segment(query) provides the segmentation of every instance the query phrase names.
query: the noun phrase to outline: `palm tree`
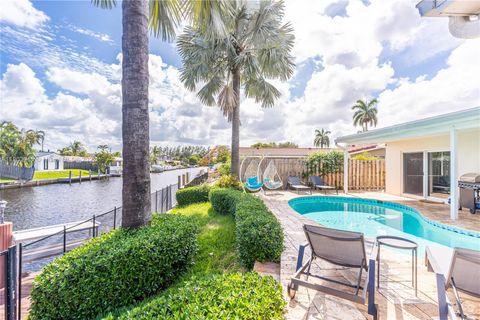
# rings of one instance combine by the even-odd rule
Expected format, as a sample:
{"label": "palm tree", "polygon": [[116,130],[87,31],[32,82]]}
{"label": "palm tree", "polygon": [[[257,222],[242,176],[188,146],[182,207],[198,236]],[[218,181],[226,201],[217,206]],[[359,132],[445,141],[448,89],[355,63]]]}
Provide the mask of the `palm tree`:
{"label": "palm tree", "polygon": [[[148,33],[149,25],[154,36],[159,36],[164,40],[172,40],[182,17],[182,8],[189,10],[188,16],[197,28],[208,29],[211,36],[217,30],[221,31],[222,19],[227,13],[215,11],[223,9],[225,1],[205,0],[188,0],[185,6],[182,0],[130,0],[122,2],[122,20],[123,24],[122,45],[123,58],[122,63],[122,128],[123,148],[122,152],[124,161],[123,167],[122,226],[126,228],[135,228],[145,225],[149,220],[151,208],[149,155],[149,127],[148,86],[149,82],[148,63],[149,46]],[[109,9],[116,5],[116,0],[91,0],[94,5]]]}
{"label": "palm tree", "polygon": [[323,128],[320,130],[315,130],[315,137],[314,144],[317,148],[319,145],[322,149],[325,145],[328,149],[330,143],[329,136],[330,133],[331,135],[331,132]]}
{"label": "palm tree", "polygon": [[150,161],[151,165],[157,165],[158,163],[158,158],[161,156],[162,152],[161,147],[157,146],[153,146],[151,149],[150,154]]}
{"label": "palm tree", "polygon": [[188,90],[195,91],[198,83],[204,86],[196,93],[202,103],[209,106],[218,105],[224,114],[232,124],[231,159],[231,171],[233,175],[239,175],[239,140],[240,118],[240,88],[242,84],[246,97],[254,98],[257,103],[261,103],[262,107],[273,107],[276,98],[280,97],[280,92],[266,78],[286,80],[292,75],[294,67],[293,59],[290,54],[294,41],[293,30],[289,24],[281,24],[283,15],[284,5],[282,1],[267,0],[256,2],[232,1],[234,8],[233,15],[224,17],[227,33],[222,37],[210,37],[200,30],[190,27],[186,28],[184,34],[180,36],[177,43],[183,64],[181,72],[181,79]]}
{"label": "palm tree", "polygon": [[45,151],[44,150],[44,143],[45,135],[45,131],[39,130],[37,132],[40,138],[41,142],[41,152]]}
{"label": "palm tree", "polygon": [[365,101],[361,100],[357,100],[355,105],[351,109],[356,111],[353,116],[354,126],[361,125],[363,132],[368,131],[368,125],[376,127],[378,119],[377,120],[377,115],[378,109],[377,111],[376,105],[378,102],[376,98],[370,101],[366,100]]}
{"label": "palm tree", "polygon": [[76,140],[72,142],[71,142],[69,146],[70,151],[71,149],[72,155],[77,156],[84,150],[84,146],[83,145],[80,141]]}

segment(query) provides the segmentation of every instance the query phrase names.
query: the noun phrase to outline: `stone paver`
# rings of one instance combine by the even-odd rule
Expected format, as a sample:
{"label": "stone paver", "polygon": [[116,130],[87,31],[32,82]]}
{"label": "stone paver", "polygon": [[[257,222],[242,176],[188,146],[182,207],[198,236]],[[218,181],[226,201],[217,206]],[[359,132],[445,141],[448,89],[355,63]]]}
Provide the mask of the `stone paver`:
{"label": "stone paver", "polygon": [[[288,304],[285,315],[285,319],[371,319],[367,312],[367,305],[361,305],[313,290],[302,287],[298,290],[294,300],[290,300],[285,289],[295,271],[299,245],[305,243],[306,239],[302,229],[303,224],[316,224],[316,222],[308,219],[297,213],[288,206],[288,200],[299,195],[289,192],[278,192],[260,196],[280,221],[284,230],[285,242],[285,249],[281,256],[280,271],[280,281],[284,289],[284,295]],[[437,297],[435,279],[434,274],[427,271],[422,257],[419,256],[418,267],[418,294],[416,298],[410,281],[411,267],[409,255],[402,254],[382,247],[382,256],[380,286],[376,293],[376,302],[379,307],[379,319],[434,319],[438,317]],[[314,271],[337,277],[343,281],[347,280],[351,282],[355,279],[355,272],[336,267],[325,262],[317,262]],[[480,320],[480,300],[463,297],[467,313]],[[309,254],[307,248],[305,262]],[[394,200],[401,201],[404,199],[400,198]]]}

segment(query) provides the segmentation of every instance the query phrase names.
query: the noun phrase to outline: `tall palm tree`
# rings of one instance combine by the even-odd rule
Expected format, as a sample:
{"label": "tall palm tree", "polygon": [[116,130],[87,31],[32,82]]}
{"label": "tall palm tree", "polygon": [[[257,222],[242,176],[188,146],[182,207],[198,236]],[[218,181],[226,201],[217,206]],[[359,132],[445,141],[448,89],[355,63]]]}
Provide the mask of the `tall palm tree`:
{"label": "tall palm tree", "polygon": [[328,149],[330,143],[329,136],[330,133],[331,135],[331,132],[323,128],[320,130],[315,130],[315,137],[314,144],[317,148],[319,145],[322,149],[325,145]]}
{"label": "tall palm tree", "polygon": [[162,153],[162,151],[161,147],[157,146],[153,146],[151,149],[150,154],[150,161],[151,165],[157,165],[158,163],[158,159],[161,155]]}
{"label": "tall palm tree", "polygon": [[180,36],[177,43],[183,64],[181,72],[181,79],[188,90],[195,91],[199,83],[204,86],[196,93],[202,103],[210,106],[217,105],[232,124],[231,159],[231,173],[239,176],[240,89],[242,85],[246,96],[253,98],[264,107],[273,107],[275,100],[281,93],[266,79],[275,79],[288,80],[292,74],[294,69],[293,59],[290,54],[294,41],[293,30],[289,24],[282,24],[284,5],[282,1],[263,0],[258,2],[239,1],[232,1],[234,7],[233,16],[224,17],[227,33],[223,36],[210,37],[200,30],[190,27],[186,28],[184,34]]}
{"label": "tall palm tree", "polygon": [[43,153],[44,149],[44,143],[45,135],[45,131],[41,130],[38,130],[37,132],[40,138],[41,142],[41,150]]}
{"label": "tall palm tree", "polygon": [[[208,29],[211,37],[215,32],[215,27],[223,26],[222,20],[226,13],[215,11],[222,9],[227,1],[205,0],[188,0],[185,6],[182,0],[130,0],[122,2],[122,20],[123,24],[122,45],[123,58],[122,63],[122,129],[123,147],[122,151],[124,162],[123,166],[122,217],[122,226],[126,228],[135,228],[146,224],[149,220],[151,207],[149,160],[149,123],[148,90],[149,79],[148,66],[148,59],[149,47],[148,32],[149,26],[154,35],[160,37],[164,40],[172,40],[183,14],[182,9],[189,10],[188,16],[197,28]],[[91,0],[94,5],[109,9],[116,5],[116,0]]]}
{"label": "tall palm tree", "polygon": [[71,149],[72,155],[76,156],[80,154],[84,149],[84,147],[82,143],[80,141],[76,140],[72,142],[71,142],[69,146],[70,151]]}
{"label": "tall palm tree", "polygon": [[361,100],[357,100],[355,105],[351,109],[356,111],[353,116],[354,126],[361,125],[363,132],[368,131],[368,125],[376,127],[378,121],[377,116],[378,111],[376,105],[378,102],[376,98],[370,101],[366,100],[365,101]]}

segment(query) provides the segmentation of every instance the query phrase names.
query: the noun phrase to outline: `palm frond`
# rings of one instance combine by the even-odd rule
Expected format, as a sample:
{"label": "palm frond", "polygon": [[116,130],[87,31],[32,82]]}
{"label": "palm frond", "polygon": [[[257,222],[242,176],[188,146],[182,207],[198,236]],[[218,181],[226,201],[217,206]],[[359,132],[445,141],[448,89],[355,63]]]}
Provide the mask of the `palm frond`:
{"label": "palm frond", "polygon": [[171,41],[175,38],[177,29],[181,22],[182,15],[181,11],[182,7],[181,4],[181,0],[150,0],[150,28],[155,38],[160,36],[162,40],[167,41]]}
{"label": "palm frond", "polygon": [[281,96],[281,92],[263,78],[259,77],[261,78],[256,78],[248,79],[245,84],[245,93],[247,97],[254,98],[256,103],[261,103],[263,108],[272,107],[274,106],[275,100]]}
{"label": "palm frond", "polygon": [[91,0],[91,2],[94,6],[99,7],[103,9],[111,9],[116,6],[116,0]]}
{"label": "palm frond", "polygon": [[227,0],[186,0],[183,4],[184,8],[183,12],[185,13],[184,17],[191,22],[193,28],[200,31],[209,39],[226,37],[232,26],[231,21],[235,11],[234,2]]}
{"label": "palm frond", "polygon": [[224,84],[223,80],[219,77],[212,77],[201,89],[197,94],[202,103],[208,106],[212,106],[216,104],[215,97],[217,95],[221,88]]}
{"label": "palm frond", "polygon": [[217,103],[220,108],[222,111],[224,116],[227,117],[228,121],[231,122],[232,120],[233,112],[236,106],[237,106],[238,100],[239,98],[235,92],[231,83],[230,82],[226,84],[225,84],[218,96],[218,101]]}

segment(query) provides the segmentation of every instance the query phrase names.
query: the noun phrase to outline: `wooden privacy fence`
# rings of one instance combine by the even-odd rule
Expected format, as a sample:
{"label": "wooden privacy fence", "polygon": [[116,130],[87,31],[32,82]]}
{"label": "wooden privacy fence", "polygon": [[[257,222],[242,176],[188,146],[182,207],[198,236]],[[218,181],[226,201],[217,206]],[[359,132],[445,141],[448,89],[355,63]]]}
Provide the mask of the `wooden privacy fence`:
{"label": "wooden privacy fence", "polygon": [[16,165],[8,165],[1,160],[0,161],[0,177],[19,180],[19,179],[24,180],[31,180],[33,177],[35,171],[34,167],[29,168],[14,166]]}
{"label": "wooden privacy fence", "polygon": [[[383,190],[385,187],[385,160],[354,160],[350,159],[348,176],[349,184],[349,190]],[[271,160],[275,164],[277,171],[283,182],[285,188],[289,174],[301,177],[306,183],[310,174],[319,175],[322,170],[322,163],[307,168],[307,164],[306,159],[302,158],[288,157],[280,157],[270,158],[266,157],[262,162],[260,168],[260,175],[264,172]],[[343,160],[337,172],[323,176],[324,181],[329,185],[343,188],[344,177],[343,168]],[[251,160],[247,158],[243,167],[243,171]],[[240,172],[243,176],[245,172]]]}

